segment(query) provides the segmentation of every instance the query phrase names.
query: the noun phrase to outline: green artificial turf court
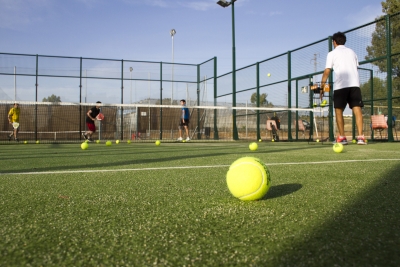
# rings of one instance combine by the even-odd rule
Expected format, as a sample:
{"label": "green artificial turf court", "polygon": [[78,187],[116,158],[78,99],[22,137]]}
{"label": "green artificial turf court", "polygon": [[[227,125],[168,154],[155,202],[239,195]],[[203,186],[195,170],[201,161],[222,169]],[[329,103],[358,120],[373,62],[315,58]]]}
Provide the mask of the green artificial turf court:
{"label": "green artificial turf court", "polygon": [[[343,153],[334,153],[330,144],[318,143],[261,142],[257,151],[249,151],[247,142],[163,143],[159,146],[149,143],[122,143],[108,147],[103,144],[89,144],[88,150],[82,150],[79,144],[0,144],[0,266],[400,266],[400,145],[396,143],[371,143],[366,146],[352,145],[345,146]],[[233,197],[227,189],[225,176],[230,164],[242,156],[255,156],[265,162],[271,173],[272,185],[266,196],[258,201],[241,201]]]}

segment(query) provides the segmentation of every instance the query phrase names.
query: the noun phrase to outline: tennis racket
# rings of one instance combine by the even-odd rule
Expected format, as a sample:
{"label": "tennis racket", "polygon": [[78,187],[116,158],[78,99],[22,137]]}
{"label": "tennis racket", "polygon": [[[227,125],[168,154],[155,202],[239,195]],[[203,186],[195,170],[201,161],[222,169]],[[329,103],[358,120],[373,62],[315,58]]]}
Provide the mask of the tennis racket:
{"label": "tennis racket", "polygon": [[103,120],[104,119],[104,115],[101,113],[99,113],[96,118],[98,120]]}
{"label": "tennis racket", "polygon": [[18,129],[18,128],[20,124],[17,122],[13,122],[12,125],[14,129]]}

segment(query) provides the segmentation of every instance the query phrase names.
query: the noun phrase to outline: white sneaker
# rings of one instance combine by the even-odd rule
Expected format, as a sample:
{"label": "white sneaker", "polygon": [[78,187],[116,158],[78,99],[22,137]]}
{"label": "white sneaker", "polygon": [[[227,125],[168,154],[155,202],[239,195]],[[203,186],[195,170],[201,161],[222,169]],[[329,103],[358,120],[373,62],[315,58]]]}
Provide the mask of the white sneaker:
{"label": "white sneaker", "polygon": [[186,141],[190,141],[190,138],[188,137],[187,136]]}
{"label": "white sneaker", "polygon": [[176,140],[181,141],[183,140],[182,137],[180,137]]}

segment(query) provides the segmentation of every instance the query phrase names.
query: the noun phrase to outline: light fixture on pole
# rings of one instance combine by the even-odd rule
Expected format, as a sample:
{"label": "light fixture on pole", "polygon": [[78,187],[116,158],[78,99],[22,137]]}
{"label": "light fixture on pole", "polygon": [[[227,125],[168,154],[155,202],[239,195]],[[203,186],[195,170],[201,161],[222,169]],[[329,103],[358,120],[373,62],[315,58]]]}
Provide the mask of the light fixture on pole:
{"label": "light fixture on pole", "polygon": [[[234,2],[236,2],[236,0],[227,1],[225,0],[220,0],[216,3],[224,8],[227,7],[231,5],[232,7],[232,107],[236,107],[236,60],[235,41],[235,27],[234,6]],[[236,109],[232,109],[233,123],[233,138],[234,140],[238,140],[238,135],[236,123]]]}
{"label": "light fixture on pole", "polygon": [[174,29],[173,28],[170,32],[170,33],[172,40],[172,73],[171,90],[171,105],[173,105],[173,88],[174,72],[174,35],[176,34],[176,30]]}
{"label": "light fixture on pole", "polygon": [[132,105],[132,74],[133,68],[131,67],[129,68],[130,72],[130,78],[131,82],[130,95],[130,102]]}

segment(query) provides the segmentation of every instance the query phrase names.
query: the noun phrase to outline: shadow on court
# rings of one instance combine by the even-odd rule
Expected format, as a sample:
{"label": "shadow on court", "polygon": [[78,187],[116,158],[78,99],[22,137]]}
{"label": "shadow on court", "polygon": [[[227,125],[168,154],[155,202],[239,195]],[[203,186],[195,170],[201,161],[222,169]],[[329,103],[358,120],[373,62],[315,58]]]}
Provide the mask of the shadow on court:
{"label": "shadow on court", "polygon": [[[87,161],[87,157],[98,157],[102,155],[98,153],[105,153],[105,150],[100,151],[91,150],[83,151],[77,146],[76,150],[64,150],[58,150],[54,147],[50,146],[42,146],[38,149],[42,150],[38,154],[31,153],[22,155],[22,154],[15,155],[15,159],[24,160],[33,160],[37,162],[51,160],[55,158],[65,158],[68,163],[68,158],[75,157],[82,158],[81,164],[72,164],[58,161],[51,166],[40,166],[39,164],[35,167],[30,167],[24,168],[23,164],[19,165],[18,173],[29,172],[42,172],[80,170],[105,169],[116,169],[120,166],[123,168],[134,168],[139,165],[187,160],[191,159],[200,158],[215,157],[233,154],[230,150],[238,150],[233,147],[228,150],[224,147],[224,153],[217,149],[205,147],[203,148],[197,147],[195,152],[189,150],[183,154],[180,149],[176,149],[180,153],[176,155],[171,154],[171,148],[159,149],[153,151],[147,148],[140,150],[133,147],[131,151],[118,149],[116,146],[107,148],[107,157],[114,155],[114,160],[111,162],[101,162],[91,163]],[[268,150],[268,153],[283,152],[287,152],[299,150],[299,147],[286,147],[284,148],[274,147]],[[251,152],[252,156],[257,157],[257,154],[263,155],[266,151],[260,150]],[[2,174],[15,173],[15,169],[10,170],[4,169],[1,172]],[[313,146],[303,146],[301,150],[313,149]],[[76,151],[77,150],[83,153],[78,155]],[[166,150],[170,153],[165,156]],[[13,156],[10,149],[10,155]]]}
{"label": "shadow on court", "polygon": [[294,184],[284,184],[275,186],[271,186],[267,194],[266,195],[263,199],[264,200],[276,198],[291,194],[301,189],[302,187],[302,185],[297,183],[292,183]]}
{"label": "shadow on court", "polygon": [[[338,216],[327,222],[318,229],[310,236],[304,236],[304,240],[299,243],[295,243],[290,250],[286,250],[277,257],[275,262],[271,262],[271,266],[383,266],[400,266],[400,164],[388,171],[382,170],[383,177],[375,186],[360,196],[356,196],[352,205],[343,208]],[[274,189],[268,197],[279,196],[278,189]],[[285,191],[292,191],[288,187]]]}

